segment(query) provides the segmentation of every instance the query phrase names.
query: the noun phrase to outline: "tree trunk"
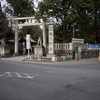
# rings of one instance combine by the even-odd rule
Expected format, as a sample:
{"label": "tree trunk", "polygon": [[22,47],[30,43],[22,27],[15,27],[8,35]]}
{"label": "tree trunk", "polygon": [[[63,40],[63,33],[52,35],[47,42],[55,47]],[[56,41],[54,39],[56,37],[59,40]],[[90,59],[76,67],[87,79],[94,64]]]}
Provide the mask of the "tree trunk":
{"label": "tree trunk", "polygon": [[97,18],[97,10],[95,10],[95,18],[94,22],[95,28],[94,26],[95,30],[95,41],[97,45],[98,42],[98,31]]}
{"label": "tree trunk", "polygon": [[66,18],[65,20],[66,15],[64,15],[63,28],[63,43],[68,43],[69,41],[69,37],[67,27]]}

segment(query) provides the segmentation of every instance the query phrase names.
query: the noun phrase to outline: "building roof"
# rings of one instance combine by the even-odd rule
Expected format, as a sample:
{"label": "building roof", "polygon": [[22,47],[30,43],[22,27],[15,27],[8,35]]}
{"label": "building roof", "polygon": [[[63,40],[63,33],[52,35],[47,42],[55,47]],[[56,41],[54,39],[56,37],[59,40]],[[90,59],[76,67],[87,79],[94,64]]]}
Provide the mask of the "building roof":
{"label": "building roof", "polygon": [[[20,42],[18,43],[25,42],[26,42],[26,38],[27,37],[23,36],[18,40]],[[36,41],[31,38],[31,43],[38,43]],[[9,40],[9,42],[14,42],[13,38],[12,40]]]}

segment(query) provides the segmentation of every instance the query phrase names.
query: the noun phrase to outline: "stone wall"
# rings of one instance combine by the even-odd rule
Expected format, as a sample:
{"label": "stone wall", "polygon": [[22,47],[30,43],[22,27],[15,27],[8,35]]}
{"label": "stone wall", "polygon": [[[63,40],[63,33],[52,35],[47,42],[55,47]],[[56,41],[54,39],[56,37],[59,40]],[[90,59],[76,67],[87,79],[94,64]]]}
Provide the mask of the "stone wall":
{"label": "stone wall", "polygon": [[85,50],[87,51],[83,51],[81,54],[81,57],[84,58],[90,58],[95,57],[99,57],[99,50]]}
{"label": "stone wall", "polygon": [[[73,60],[75,57],[75,51],[73,50],[55,50],[54,53],[57,54],[55,55],[59,57],[63,56],[72,57]],[[86,58],[99,57],[99,50],[86,50],[81,52],[81,56],[82,58]]]}
{"label": "stone wall", "polygon": [[3,39],[1,39],[0,42],[0,57],[4,57],[6,55],[10,54],[10,48],[5,44],[5,40]]}
{"label": "stone wall", "polygon": [[73,58],[74,60],[75,56],[75,47],[81,47],[81,52],[82,50],[81,54],[81,57],[84,58],[98,57],[99,55],[99,50],[88,50],[87,48],[87,44],[77,43],[78,44],[72,43],[55,43],[54,46],[54,51],[55,55],[59,57],[64,56],[70,57],[69,56]]}
{"label": "stone wall", "polygon": [[70,56],[74,57],[75,53],[73,50],[54,50],[55,55],[59,57],[62,56]]}
{"label": "stone wall", "polygon": [[10,54],[10,48],[6,47],[0,46],[0,57],[3,57]]}

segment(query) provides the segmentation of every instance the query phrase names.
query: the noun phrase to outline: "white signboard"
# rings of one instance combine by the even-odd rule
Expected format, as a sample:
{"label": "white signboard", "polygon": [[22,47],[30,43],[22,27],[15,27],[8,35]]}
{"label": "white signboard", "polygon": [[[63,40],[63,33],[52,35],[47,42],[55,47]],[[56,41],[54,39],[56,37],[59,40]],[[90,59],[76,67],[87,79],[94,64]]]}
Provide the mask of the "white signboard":
{"label": "white signboard", "polygon": [[54,32],[53,25],[49,25],[49,54],[53,54],[54,52]]}
{"label": "white signboard", "polygon": [[26,49],[31,49],[31,37],[28,33],[26,36]]}
{"label": "white signboard", "polygon": [[82,39],[72,38],[72,43],[84,43],[84,39]]}

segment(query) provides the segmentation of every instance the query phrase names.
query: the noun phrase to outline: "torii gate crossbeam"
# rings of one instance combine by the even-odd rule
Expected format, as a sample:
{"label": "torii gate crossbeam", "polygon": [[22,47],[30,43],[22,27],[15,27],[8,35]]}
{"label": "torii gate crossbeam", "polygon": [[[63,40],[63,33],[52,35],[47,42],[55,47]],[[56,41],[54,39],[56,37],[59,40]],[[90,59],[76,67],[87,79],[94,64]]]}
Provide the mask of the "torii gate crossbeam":
{"label": "torii gate crossbeam", "polygon": [[[47,46],[46,37],[46,23],[48,25],[52,25],[55,23],[52,21],[47,23],[43,22],[39,23],[35,22],[33,24],[32,19],[35,19],[35,17],[15,17],[11,16],[13,17],[8,17],[9,22],[9,26],[13,26],[13,27],[15,31],[15,46],[14,53],[17,54],[18,54],[18,27],[24,26],[28,26],[39,25],[43,25],[43,45],[45,49],[46,52],[46,44]],[[19,20],[28,20],[28,22],[26,23],[18,23]],[[14,23],[13,25],[10,21],[13,21]]]}

